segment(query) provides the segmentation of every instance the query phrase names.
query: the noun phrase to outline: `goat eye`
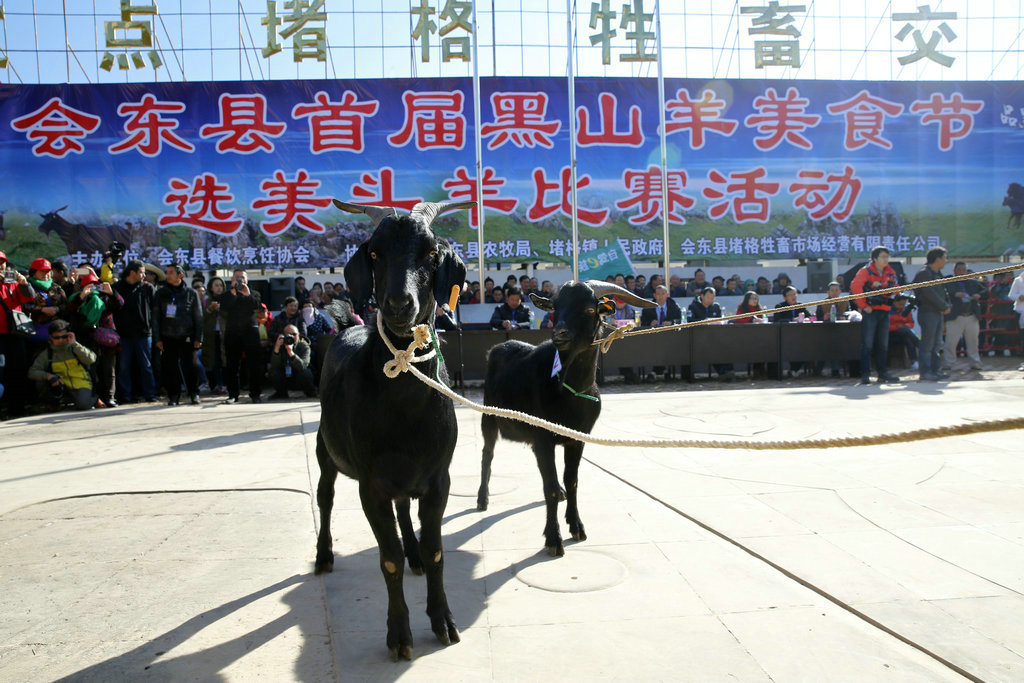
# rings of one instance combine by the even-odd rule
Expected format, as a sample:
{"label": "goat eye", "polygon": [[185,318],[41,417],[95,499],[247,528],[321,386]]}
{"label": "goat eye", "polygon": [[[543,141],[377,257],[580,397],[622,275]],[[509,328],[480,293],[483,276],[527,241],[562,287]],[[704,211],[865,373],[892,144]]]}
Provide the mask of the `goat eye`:
{"label": "goat eye", "polygon": [[376,252],[371,251],[370,254],[370,256],[372,260],[376,260],[377,259],[377,255]]}
{"label": "goat eye", "polygon": [[435,250],[432,250],[429,255],[431,259],[436,259],[438,254],[439,253]]}
{"label": "goat eye", "polygon": [[589,315],[593,315],[595,313],[595,309],[592,307],[586,309],[586,313]]}

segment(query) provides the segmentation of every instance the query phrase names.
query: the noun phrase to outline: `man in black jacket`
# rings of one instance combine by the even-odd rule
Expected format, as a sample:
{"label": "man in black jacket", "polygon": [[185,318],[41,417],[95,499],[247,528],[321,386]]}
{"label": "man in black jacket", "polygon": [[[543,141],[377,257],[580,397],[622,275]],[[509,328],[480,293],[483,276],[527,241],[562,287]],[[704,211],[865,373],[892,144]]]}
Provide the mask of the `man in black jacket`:
{"label": "man in black jacket", "polygon": [[221,307],[226,317],[226,328],[223,340],[226,358],[226,383],[229,396],[225,403],[237,403],[240,392],[240,372],[243,354],[247,362],[249,385],[249,394],[253,403],[262,403],[261,390],[265,371],[260,344],[259,329],[255,314],[261,303],[260,293],[249,290],[247,272],[243,269],[235,269],[228,290],[220,297]]}
{"label": "man in black jacket", "polygon": [[[942,346],[943,316],[950,312],[951,304],[948,292],[942,284],[915,289],[918,308],[918,322],[921,328],[921,340],[919,348],[919,381],[936,381],[947,379],[950,375],[940,372],[939,350]],[[926,253],[926,265],[915,276],[913,282],[917,283],[941,280],[945,277],[940,271],[946,263],[946,249],[942,247],[934,247]]]}
{"label": "man in black jacket", "polygon": [[496,307],[490,320],[491,329],[515,329],[520,327],[528,328],[533,313],[522,301],[522,291],[519,286],[513,284],[506,291],[506,303]]}
{"label": "man in black jacket", "polygon": [[200,404],[197,379],[196,350],[201,348],[204,328],[203,311],[198,292],[185,284],[183,279],[184,271],[180,265],[172,264],[165,269],[166,283],[155,295],[153,311],[153,335],[155,346],[162,352],[162,372],[164,385],[167,392],[169,406],[175,406],[179,404],[182,375],[192,404]]}
{"label": "man in black jacket", "polygon": [[[155,294],[154,286],[145,280],[145,266],[141,260],[131,260],[127,265],[121,277],[113,286],[123,300],[123,306],[113,314],[121,345],[116,376],[117,400],[121,403],[130,403],[136,400],[155,401],[155,381],[152,364],[152,321],[151,310]],[[133,387],[132,379],[133,371],[137,372],[141,386]]]}
{"label": "man in black jacket", "polygon": [[[979,340],[981,313],[980,299],[987,298],[987,285],[976,279],[951,283],[944,285],[951,299],[951,312],[946,316],[945,329],[945,342],[942,365],[952,368],[957,362],[956,350],[961,337],[965,340],[966,358],[971,370],[982,370],[982,365],[979,353]],[[958,261],[954,267],[954,276],[966,275],[968,271],[966,263]]]}

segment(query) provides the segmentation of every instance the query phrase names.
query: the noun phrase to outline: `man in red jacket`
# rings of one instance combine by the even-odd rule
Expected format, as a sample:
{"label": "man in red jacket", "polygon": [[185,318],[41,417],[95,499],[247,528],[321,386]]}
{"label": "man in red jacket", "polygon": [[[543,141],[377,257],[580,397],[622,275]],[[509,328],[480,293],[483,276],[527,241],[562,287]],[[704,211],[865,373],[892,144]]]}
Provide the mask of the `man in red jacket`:
{"label": "man in red jacket", "polygon": [[870,295],[871,292],[891,288],[897,285],[896,272],[889,266],[890,252],[886,247],[876,246],[871,251],[871,262],[859,270],[851,284],[850,290],[852,294],[869,294],[864,298],[855,299],[855,303],[859,307],[862,317],[861,384],[870,384],[871,360],[873,354],[879,383],[898,383],[899,379],[888,373],[887,365],[888,357],[889,317],[894,295]]}

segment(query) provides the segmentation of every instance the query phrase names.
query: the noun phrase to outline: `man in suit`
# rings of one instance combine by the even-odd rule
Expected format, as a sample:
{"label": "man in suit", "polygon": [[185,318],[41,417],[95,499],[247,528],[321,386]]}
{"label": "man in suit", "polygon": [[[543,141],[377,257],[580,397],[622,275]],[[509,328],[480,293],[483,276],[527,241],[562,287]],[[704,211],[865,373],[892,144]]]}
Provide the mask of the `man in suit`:
{"label": "man in suit", "polygon": [[[682,312],[678,305],[670,298],[666,285],[656,285],[653,294],[653,299],[658,305],[653,308],[644,309],[641,316],[641,327],[657,327],[681,323],[682,318]],[[668,379],[669,369],[663,366],[655,366],[652,373],[646,374],[646,381],[651,383],[656,381],[655,373],[662,374],[664,378]]]}

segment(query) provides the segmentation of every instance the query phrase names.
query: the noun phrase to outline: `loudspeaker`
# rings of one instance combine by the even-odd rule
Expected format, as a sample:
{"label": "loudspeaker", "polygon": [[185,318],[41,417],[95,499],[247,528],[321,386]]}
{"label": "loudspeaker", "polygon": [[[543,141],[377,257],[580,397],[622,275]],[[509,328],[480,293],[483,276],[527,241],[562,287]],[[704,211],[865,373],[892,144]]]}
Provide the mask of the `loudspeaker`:
{"label": "loudspeaker", "polygon": [[821,261],[808,261],[806,265],[806,271],[808,292],[817,293],[827,291],[828,285],[834,278],[834,262],[831,260],[823,260]]}

